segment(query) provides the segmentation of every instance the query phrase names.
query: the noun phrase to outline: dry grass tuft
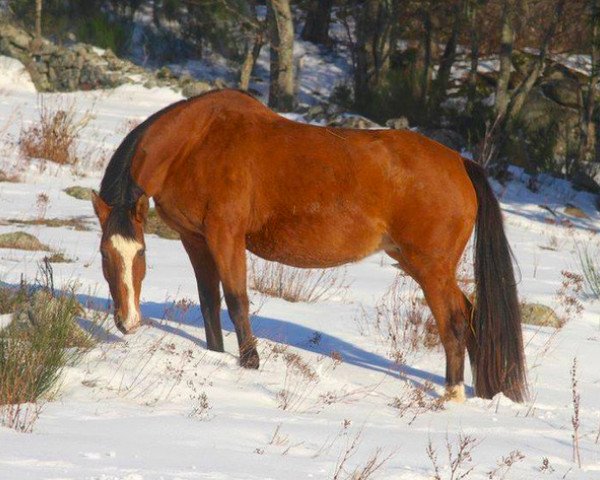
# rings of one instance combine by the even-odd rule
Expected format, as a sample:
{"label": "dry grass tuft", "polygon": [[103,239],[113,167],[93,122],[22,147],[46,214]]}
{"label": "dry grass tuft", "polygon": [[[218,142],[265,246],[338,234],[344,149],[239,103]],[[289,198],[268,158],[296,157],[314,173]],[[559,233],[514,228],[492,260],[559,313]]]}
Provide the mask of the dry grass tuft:
{"label": "dry grass tuft", "polygon": [[314,369],[309,365],[296,353],[284,352],[283,357],[286,367],[283,387],[277,394],[278,407],[284,410],[296,411],[304,404],[309,394],[313,391],[315,385],[319,379],[318,375]]}
{"label": "dry grass tuft", "polygon": [[362,436],[362,431],[359,431],[355,436],[348,440],[344,449],[341,453],[336,464],[332,480],[370,480],[394,455],[392,452],[384,456],[381,448],[377,448],[363,464],[358,465],[351,469],[348,465],[349,461],[357,452],[359,448]]}
{"label": "dry grass tuft", "polygon": [[44,256],[44,261],[46,261],[50,263],[73,263],[75,259],[73,259],[62,252],[55,252],[45,257]]}
{"label": "dry grass tuft", "polygon": [[49,105],[41,95],[38,99],[39,118],[36,123],[21,129],[19,140],[19,147],[22,155],[27,158],[38,158],[46,160],[62,165],[75,165],[79,161],[76,150],[76,143],[83,128],[88,124],[92,117],[89,111],[78,117],[75,101],[55,101],[54,105]]}
{"label": "dry grass tuft", "polygon": [[1,169],[0,170],[0,184],[1,182],[12,183],[17,183],[21,181],[20,177],[16,174],[10,174]]}
{"label": "dry grass tuft", "polygon": [[[444,480],[445,477],[449,480],[460,480],[468,478],[473,472],[474,467],[473,464],[472,451],[479,443],[476,438],[469,435],[461,434],[458,435],[458,444],[454,447],[446,435],[446,447],[448,464],[444,467],[439,464],[437,452],[430,439],[426,448],[426,452],[432,464],[434,472],[433,480]],[[447,476],[442,476],[442,471],[447,471]]]}
{"label": "dry grass tuft", "polygon": [[77,231],[90,231],[91,229],[88,223],[84,218],[77,217],[63,219],[59,218],[40,218],[24,220],[25,219],[9,219],[6,221],[10,224],[44,226],[56,228],[65,227],[71,228]]}
{"label": "dry grass tuft", "polygon": [[398,411],[398,415],[402,418],[406,416],[409,420],[408,424],[411,425],[418,417],[424,413],[441,411],[445,409],[445,401],[444,397],[434,397],[429,393],[433,391],[433,384],[429,382],[424,383],[426,384],[415,386],[411,384],[407,384],[407,389],[400,395],[394,398],[389,405]]}
{"label": "dry grass tuft", "polygon": [[300,269],[286,266],[279,263],[266,261],[253,256],[249,260],[249,288],[269,296],[283,299],[290,302],[304,302],[313,303],[319,301],[324,301],[343,294],[348,287],[344,269]]}
{"label": "dry grass tuft", "polygon": [[412,281],[399,273],[388,290],[377,303],[375,307],[375,319],[371,318],[365,310],[355,319],[362,334],[367,334],[373,327],[388,349],[388,356],[399,365],[405,363],[407,355],[424,349],[433,350],[441,344],[435,321],[424,299],[419,296],[420,288]]}

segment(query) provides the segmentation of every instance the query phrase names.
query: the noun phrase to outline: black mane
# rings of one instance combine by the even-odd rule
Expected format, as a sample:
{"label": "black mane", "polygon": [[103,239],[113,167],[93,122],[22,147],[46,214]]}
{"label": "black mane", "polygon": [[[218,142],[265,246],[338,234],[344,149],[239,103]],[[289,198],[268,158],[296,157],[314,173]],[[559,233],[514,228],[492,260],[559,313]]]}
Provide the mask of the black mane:
{"label": "black mane", "polygon": [[165,113],[188,101],[189,100],[185,99],[170,105],[153,114],[129,133],[122,142],[117,149],[110,160],[101,183],[100,192],[100,197],[109,205],[114,208],[118,208],[131,209],[139,198],[144,192],[135,182],[131,176],[130,170],[131,164],[139,142],[148,128]]}
{"label": "black mane", "polygon": [[[145,191],[133,180],[130,171],[132,160],[137,150],[138,144],[148,128],[164,114],[182,104],[219,91],[213,90],[191,98],[178,101],[164,108],[153,114],[128,134],[116,150],[108,164],[100,188],[100,196],[104,202],[111,206],[112,210],[107,221],[105,228],[109,234],[119,234],[128,238],[134,238],[135,234],[131,220],[131,213],[137,201]],[[253,97],[248,92],[239,91]]]}

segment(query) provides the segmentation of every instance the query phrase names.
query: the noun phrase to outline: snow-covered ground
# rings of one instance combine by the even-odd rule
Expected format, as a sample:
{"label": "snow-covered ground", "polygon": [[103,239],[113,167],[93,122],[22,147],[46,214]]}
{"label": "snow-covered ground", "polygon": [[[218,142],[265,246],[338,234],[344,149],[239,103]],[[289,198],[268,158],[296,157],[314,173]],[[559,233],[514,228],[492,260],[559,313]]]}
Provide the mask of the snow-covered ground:
{"label": "snow-covered ground", "polygon": [[[390,458],[372,478],[391,479],[429,479],[435,471],[426,451],[429,441],[436,451],[441,478],[451,478],[446,445],[456,450],[461,435],[477,439],[462,472],[475,467],[468,478],[551,479],[600,479],[600,307],[597,301],[581,296],[584,312],[571,315],[562,330],[524,325],[532,400],[519,406],[500,396],[490,401],[471,397],[463,404],[446,403],[441,410],[435,400],[443,391],[444,359],[442,350],[408,352],[405,365],[399,367],[390,359],[390,348],[375,326],[375,307],[398,275],[392,261],[379,254],[344,269],[346,290],[317,303],[292,303],[251,292],[254,332],[258,337],[262,363],[258,372],[239,368],[235,335],[225,310],[226,354],[205,351],[205,335],[198,307],[176,308],[197,297],[192,269],[179,242],[147,236],[148,270],[142,293],[142,309],[149,323],[133,336],[124,337],[109,323],[107,333],[77,367],[67,369],[59,393],[47,403],[31,435],[0,427],[0,479],[331,479],[349,449],[345,471],[359,470],[380,450],[379,459]],[[19,63],[0,57],[0,169],[21,175],[21,183],[0,183],[0,233],[23,229],[76,261],[54,266],[57,284],[78,283],[81,301],[97,308],[108,305],[109,291],[102,277],[98,248],[99,230],[90,203],[67,196],[62,189],[73,184],[98,187],[105,160],[135,122],[180,97],[169,90],[128,86],[105,92],[81,92],[65,95],[43,95],[48,105],[66,102],[95,116],[81,134],[79,148],[83,163],[75,169],[46,167],[21,159],[15,146],[20,128],[35,120],[39,101]],[[508,235],[519,265],[521,298],[550,305],[564,315],[560,294],[563,270],[578,271],[577,246],[600,247],[597,237],[600,221],[592,195],[573,191],[566,182],[541,177],[536,194],[527,188],[528,177],[514,169],[515,179],[504,186],[494,184],[505,211]],[[0,249],[0,280],[15,285],[22,276],[33,281],[43,253]],[[577,357],[578,390],[581,396],[580,427],[581,470],[572,460],[572,399],[570,370]],[[84,217],[92,230],[8,225],[4,220],[42,217]],[[587,212],[589,219],[568,218],[562,211],[568,202]],[[405,413],[390,405],[399,397],[407,404],[420,395],[427,384],[426,393]],[[498,467],[511,453],[516,460],[504,478],[508,466]],[[310,368],[294,368],[291,353]],[[288,408],[282,409],[282,391],[288,390]],[[407,283],[398,293],[405,294],[412,287]],[[48,202],[39,202],[40,193],[48,196]]]}

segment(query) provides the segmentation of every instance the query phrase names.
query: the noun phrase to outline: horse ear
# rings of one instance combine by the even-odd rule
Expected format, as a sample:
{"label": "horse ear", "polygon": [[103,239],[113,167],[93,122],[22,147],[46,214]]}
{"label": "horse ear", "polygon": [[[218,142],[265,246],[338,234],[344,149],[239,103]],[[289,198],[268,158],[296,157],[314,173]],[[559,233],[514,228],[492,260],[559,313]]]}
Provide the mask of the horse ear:
{"label": "horse ear", "polygon": [[149,200],[146,194],[142,194],[136,203],[135,208],[135,216],[136,220],[144,224],[146,221],[149,208]]}
{"label": "horse ear", "polygon": [[95,190],[92,190],[92,201],[95,213],[99,220],[101,225],[104,225],[112,209],[100,196]]}

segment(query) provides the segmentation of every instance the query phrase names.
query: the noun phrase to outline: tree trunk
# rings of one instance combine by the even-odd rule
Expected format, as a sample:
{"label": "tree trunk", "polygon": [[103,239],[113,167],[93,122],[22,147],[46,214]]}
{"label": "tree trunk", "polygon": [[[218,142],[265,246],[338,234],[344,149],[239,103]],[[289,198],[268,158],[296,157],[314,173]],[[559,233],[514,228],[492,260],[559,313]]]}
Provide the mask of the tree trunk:
{"label": "tree trunk", "polygon": [[255,35],[251,45],[248,45],[244,61],[240,70],[240,75],[239,88],[242,90],[248,90],[253,69],[260,54],[260,52],[264,43],[264,32],[261,28]]}
{"label": "tree trunk", "polygon": [[367,100],[372,92],[384,82],[389,66],[391,23],[386,6],[382,0],[367,0],[362,4],[357,6],[358,10],[356,21],[356,65],[354,75],[355,97],[359,103]]}
{"label": "tree trunk", "polygon": [[593,156],[596,138],[595,137],[595,125],[593,121],[593,114],[596,106],[595,93],[600,77],[600,0],[590,0],[591,18],[591,71],[588,83],[588,90],[586,99],[582,109],[580,132],[579,157],[580,163],[594,157]]}
{"label": "tree trunk", "polygon": [[429,101],[429,97],[433,75],[433,59],[436,55],[437,51],[437,41],[436,34],[439,26],[436,16],[432,15],[430,8],[426,8],[422,13],[424,33],[424,45],[422,66],[420,65],[421,70],[420,91],[420,101],[425,109]]}
{"label": "tree trunk", "polygon": [[41,39],[42,35],[42,28],[41,24],[42,16],[42,0],[36,0],[35,7],[35,33],[37,40]]}
{"label": "tree trunk", "polygon": [[465,9],[464,1],[460,1],[454,7],[454,20],[451,33],[444,50],[438,70],[435,85],[434,96],[432,99],[432,112],[439,110],[441,103],[445,100],[448,83],[450,78],[451,70],[456,58],[456,50],[458,42],[458,38],[462,27]]}
{"label": "tree trunk", "polygon": [[514,15],[514,0],[505,0],[503,8],[501,34],[500,59],[500,68],[496,87],[495,106],[496,118],[503,118],[508,107],[509,99],[508,91],[512,66],[512,53],[514,41],[514,29],[513,25]]}
{"label": "tree trunk", "polygon": [[270,38],[270,74],[269,107],[279,111],[291,111],[294,107],[294,84],[293,57],[294,31],[292,15],[290,7],[289,0],[267,0],[267,10]]}
{"label": "tree trunk", "polygon": [[528,95],[543,71],[546,59],[551,42],[554,37],[558,25],[561,20],[566,0],[558,0],[555,6],[552,17],[535,61],[528,74],[515,90],[511,97],[506,110],[506,119],[509,126],[518,116],[523,106]]}
{"label": "tree trunk", "polygon": [[477,14],[479,5],[477,0],[471,0],[468,6],[467,17],[469,24],[470,56],[470,67],[468,79],[467,100],[467,105],[466,110],[469,114],[473,112],[477,91],[477,73],[479,60],[480,38],[478,24],[478,18]]}
{"label": "tree trunk", "polygon": [[308,11],[306,21],[301,35],[303,40],[309,41],[320,44],[326,45],[330,44],[331,40],[329,37],[329,28],[331,17],[331,12],[333,4],[333,0],[310,0],[308,7]]}

